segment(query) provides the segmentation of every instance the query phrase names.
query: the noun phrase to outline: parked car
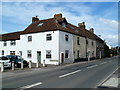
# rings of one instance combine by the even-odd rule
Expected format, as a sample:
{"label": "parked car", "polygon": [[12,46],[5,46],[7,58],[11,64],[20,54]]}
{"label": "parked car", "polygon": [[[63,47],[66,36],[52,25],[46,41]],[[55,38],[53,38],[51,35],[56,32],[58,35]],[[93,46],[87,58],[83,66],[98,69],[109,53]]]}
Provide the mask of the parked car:
{"label": "parked car", "polygon": [[22,56],[14,55],[6,55],[8,56],[5,56],[9,58],[11,62],[14,61],[15,67],[21,67],[21,62],[23,62],[23,66],[26,67],[28,66],[28,62],[21,57]]}
{"label": "parked car", "polygon": [[0,57],[0,69],[3,61],[4,63],[4,68],[12,67],[11,66],[11,64],[10,59],[4,56]]}

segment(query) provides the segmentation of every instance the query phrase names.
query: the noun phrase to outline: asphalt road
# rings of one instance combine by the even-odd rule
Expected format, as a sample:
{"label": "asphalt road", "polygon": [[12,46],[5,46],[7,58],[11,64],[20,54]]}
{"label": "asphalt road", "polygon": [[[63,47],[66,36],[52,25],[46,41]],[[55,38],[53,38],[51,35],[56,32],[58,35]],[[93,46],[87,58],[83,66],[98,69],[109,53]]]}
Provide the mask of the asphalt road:
{"label": "asphalt road", "polygon": [[[42,71],[38,69],[39,70],[33,71],[35,72],[29,71],[27,74],[27,71],[23,72],[20,72],[14,73],[14,76],[4,77],[3,75],[2,81],[2,88],[13,88],[17,90],[21,89],[21,88],[25,89],[34,88],[96,88],[101,83],[113,72],[118,68],[118,57],[111,57],[113,58],[100,59],[95,61],[84,63],[74,63],[67,66],[57,66],[57,68],[51,68],[47,70],[47,68],[44,72],[44,68]],[[4,75],[6,74],[2,74]],[[22,73],[24,74],[21,74]]]}

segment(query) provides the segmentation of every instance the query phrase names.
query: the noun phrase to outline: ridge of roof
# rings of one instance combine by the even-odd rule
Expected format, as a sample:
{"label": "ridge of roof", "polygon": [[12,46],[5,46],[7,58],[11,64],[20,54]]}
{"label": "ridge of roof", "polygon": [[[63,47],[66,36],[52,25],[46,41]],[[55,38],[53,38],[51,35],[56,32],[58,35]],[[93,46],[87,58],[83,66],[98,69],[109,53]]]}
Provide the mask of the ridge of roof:
{"label": "ridge of roof", "polygon": [[[10,33],[2,34],[2,40],[9,40],[20,39],[20,35],[23,34],[37,33],[39,32],[52,31],[59,30],[70,33],[84,37],[89,38],[96,40],[102,41],[105,42],[95,34],[86,29],[78,27],[72,24],[67,22],[66,18],[61,18],[58,20],[57,20],[54,18],[48,18],[50,19],[39,20],[33,23],[32,23],[23,31],[14,32]],[[59,23],[60,22],[64,22],[66,23],[66,27],[61,26]],[[41,23],[44,23],[40,26],[37,26]]]}

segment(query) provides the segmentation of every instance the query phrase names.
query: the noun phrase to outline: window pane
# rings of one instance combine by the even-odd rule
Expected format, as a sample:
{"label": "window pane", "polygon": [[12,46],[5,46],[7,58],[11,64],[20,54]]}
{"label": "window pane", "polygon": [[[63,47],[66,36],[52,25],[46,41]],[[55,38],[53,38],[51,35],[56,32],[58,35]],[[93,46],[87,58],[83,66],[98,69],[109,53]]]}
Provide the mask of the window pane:
{"label": "window pane", "polygon": [[31,50],[28,50],[27,53],[27,57],[30,58],[32,57],[32,53]]}
{"label": "window pane", "polygon": [[51,58],[51,50],[46,50],[46,58]]}
{"label": "window pane", "polygon": [[68,41],[69,39],[68,35],[65,35],[65,40]]}
{"label": "window pane", "polygon": [[46,36],[46,40],[52,40],[52,38],[51,34],[47,34]]}
{"label": "window pane", "polygon": [[28,41],[32,41],[32,36],[28,36]]}
{"label": "window pane", "polygon": [[69,56],[69,50],[65,50],[65,58],[68,58]]}

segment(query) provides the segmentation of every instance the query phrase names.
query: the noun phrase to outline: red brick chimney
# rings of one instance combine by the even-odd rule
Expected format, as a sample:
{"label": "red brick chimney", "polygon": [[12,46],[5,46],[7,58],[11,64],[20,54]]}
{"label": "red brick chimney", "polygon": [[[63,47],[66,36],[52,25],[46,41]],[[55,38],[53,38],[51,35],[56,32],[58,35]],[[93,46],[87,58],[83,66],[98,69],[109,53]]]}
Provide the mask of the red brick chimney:
{"label": "red brick chimney", "polygon": [[81,22],[83,23],[78,23],[78,27],[86,29],[84,28],[86,28],[85,23],[86,22]]}
{"label": "red brick chimney", "polygon": [[89,31],[93,33],[94,33],[94,29],[92,28],[90,28]]}
{"label": "red brick chimney", "polygon": [[57,20],[62,18],[62,14],[61,13],[59,14],[55,14],[54,16],[55,20],[56,18]]}
{"label": "red brick chimney", "polygon": [[37,22],[35,21],[39,21],[39,19],[36,15],[36,17],[32,17],[32,23]]}

